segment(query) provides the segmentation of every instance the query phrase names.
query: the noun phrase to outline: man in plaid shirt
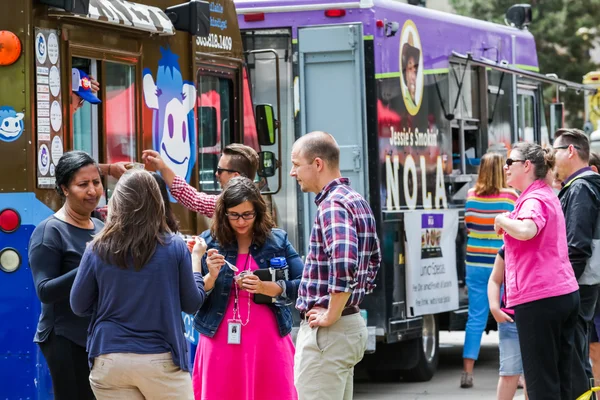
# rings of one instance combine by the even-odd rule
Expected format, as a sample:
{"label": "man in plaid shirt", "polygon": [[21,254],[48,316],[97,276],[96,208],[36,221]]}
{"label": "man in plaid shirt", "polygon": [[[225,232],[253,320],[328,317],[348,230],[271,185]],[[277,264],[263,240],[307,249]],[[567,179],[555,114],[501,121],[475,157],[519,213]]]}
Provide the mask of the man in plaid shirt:
{"label": "man in plaid shirt", "polygon": [[312,132],[302,137],[294,144],[291,155],[292,165],[290,175],[297,180],[303,192],[312,192],[316,194],[317,212],[311,232],[310,243],[296,305],[302,319],[296,344],[295,367],[295,383],[300,400],[325,399],[351,399],[353,391],[353,368],[363,357],[368,336],[365,322],[359,312],[359,305],[366,294],[371,292],[375,286],[374,281],[379,268],[381,259],[375,219],[367,201],[349,186],[349,180],[342,177],[339,167],[340,150],[334,138],[325,132]]}
{"label": "man in plaid shirt", "polygon": [[[211,195],[198,191],[190,185],[181,177],[176,175],[165,163],[158,152],[153,150],[145,150],[142,157],[145,163],[149,163],[155,169],[160,173],[167,184],[173,197],[181,204],[189,210],[202,214],[208,217],[212,217],[214,213],[218,195]],[[224,188],[231,178],[238,176],[244,176],[254,180],[258,167],[259,161],[259,157],[255,150],[248,146],[242,144],[234,143],[224,148],[215,174],[222,188]]]}

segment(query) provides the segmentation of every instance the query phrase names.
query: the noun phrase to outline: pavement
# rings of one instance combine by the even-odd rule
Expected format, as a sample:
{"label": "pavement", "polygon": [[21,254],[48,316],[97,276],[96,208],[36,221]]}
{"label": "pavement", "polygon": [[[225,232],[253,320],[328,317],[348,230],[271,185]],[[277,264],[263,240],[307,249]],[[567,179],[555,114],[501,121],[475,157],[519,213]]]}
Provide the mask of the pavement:
{"label": "pavement", "polygon": [[[404,382],[376,383],[370,382],[366,372],[357,366],[355,374],[354,400],[421,400],[425,399],[432,400],[495,399],[499,365],[498,356],[498,336],[497,332],[484,333],[479,360],[475,363],[474,378],[474,387],[470,389],[461,389],[459,384],[462,370],[462,352],[464,337],[464,332],[440,332],[440,357],[438,370],[430,382],[414,383]],[[524,400],[523,389],[518,389],[514,400]]]}

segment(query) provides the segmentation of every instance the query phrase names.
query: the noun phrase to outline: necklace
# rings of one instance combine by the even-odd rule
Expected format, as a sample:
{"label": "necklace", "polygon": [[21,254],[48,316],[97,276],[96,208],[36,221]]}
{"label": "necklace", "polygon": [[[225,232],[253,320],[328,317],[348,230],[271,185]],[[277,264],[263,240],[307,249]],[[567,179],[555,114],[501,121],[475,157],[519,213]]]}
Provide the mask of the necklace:
{"label": "necklace", "polygon": [[[250,296],[248,296],[247,311],[247,315],[245,323],[242,321],[239,306],[239,293],[238,286],[237,282],[234,282],[235,293],[233,314],[233,318],[238,320],[242,326],[246,326],[249,322],[250,318],[250,311],[251,305]],[[237,275],[239,276],[242,274],[248,272],[249,266],[250,252],[246,256],[245,266],[243,272]]]}
{"label": "necklace", "polygon": [[89,218],[85,219],[84,221],[73,216],[68,207],[65,205],[58,211],[63,215],[64,221],[70,223],[70,224],[83,229],[90,229],[90,224],[93,229],[94,226],[92,222]]}

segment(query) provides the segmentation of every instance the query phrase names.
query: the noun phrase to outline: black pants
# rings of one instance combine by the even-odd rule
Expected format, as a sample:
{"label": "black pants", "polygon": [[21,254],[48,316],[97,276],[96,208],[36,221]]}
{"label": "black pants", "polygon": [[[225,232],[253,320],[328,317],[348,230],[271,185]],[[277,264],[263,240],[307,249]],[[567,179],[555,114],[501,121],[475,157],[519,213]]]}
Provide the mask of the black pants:
{"label": "black pants", "polygon": [[88,362],[88,357],[86,349],[61,336],[55,335],[54,330],[45,342],[38,344],[48,365],[52,379],[52,382],[55,400],[94,400],[94,395],[90,386],[89,377],[90,372]]}
{"label": "black pants", "polygon": [[571,398],[575,399],[591,388],[590,381],[593,377],[589,358],[589,349],[590,329],[593,319],[598,298],[598,286],[593,286],[581,285],[579,290],[580,298],[580,304],[577,321],[575,325],[574,348],[572,363],[571,374],[572,389]]}
{"label": "black pants", "polygon": [[571,395],[571,373],[572,357],[574,342],[574,332],[579,310],[579,294],[577,291],[570,294],[538,300],[520,305],[515,307],[515,319],[518,331],[527,392],[530,400],[575,400]]}

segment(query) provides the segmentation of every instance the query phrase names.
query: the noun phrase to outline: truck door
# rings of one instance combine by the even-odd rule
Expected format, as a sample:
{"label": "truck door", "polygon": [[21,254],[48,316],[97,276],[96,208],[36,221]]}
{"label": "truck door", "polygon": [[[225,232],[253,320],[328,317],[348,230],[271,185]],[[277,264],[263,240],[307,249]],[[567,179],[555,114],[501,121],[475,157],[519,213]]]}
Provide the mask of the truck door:
{"label": "truck door", "polygon": [[[368,191],[366,153],[367,146],[366,137],[365,79],[364,67],[363,28],[361,24],[300,28],[298,32],[300,91],[300,122],[302,135],[316,130],[328,132],[334,136],[340,147],[340,167],[342,175],[349,178],[353,188],[366,197]],[[304,231],[305,239],[309,237],[315,212],[314,195],[305,196]]]}
{"label": "truck door", "polygon": [[[140,120],[136,100],[136,75],[142,71],[139,64],[139,57],[129,57],[126,61],[106,53],[102,54],[99,50],[88,50],[93,54],[97,54],[97,58],[80,57],[78,51],[79,47],[75,46],[71,63],[72,68],[76,68],[97,79],[101,88],[97,95],[103,102],[95,106],[85,101],[72,115],[71,124],[70,148],[87,152],[101,163],[131,162],[138,160],[138,145],[141,141],[138,126]],[[106,194],[105,198],[101,200],[100,206],[104,205],[111,195],[116,185],[117,180],[108,175],[104,183]]]}

